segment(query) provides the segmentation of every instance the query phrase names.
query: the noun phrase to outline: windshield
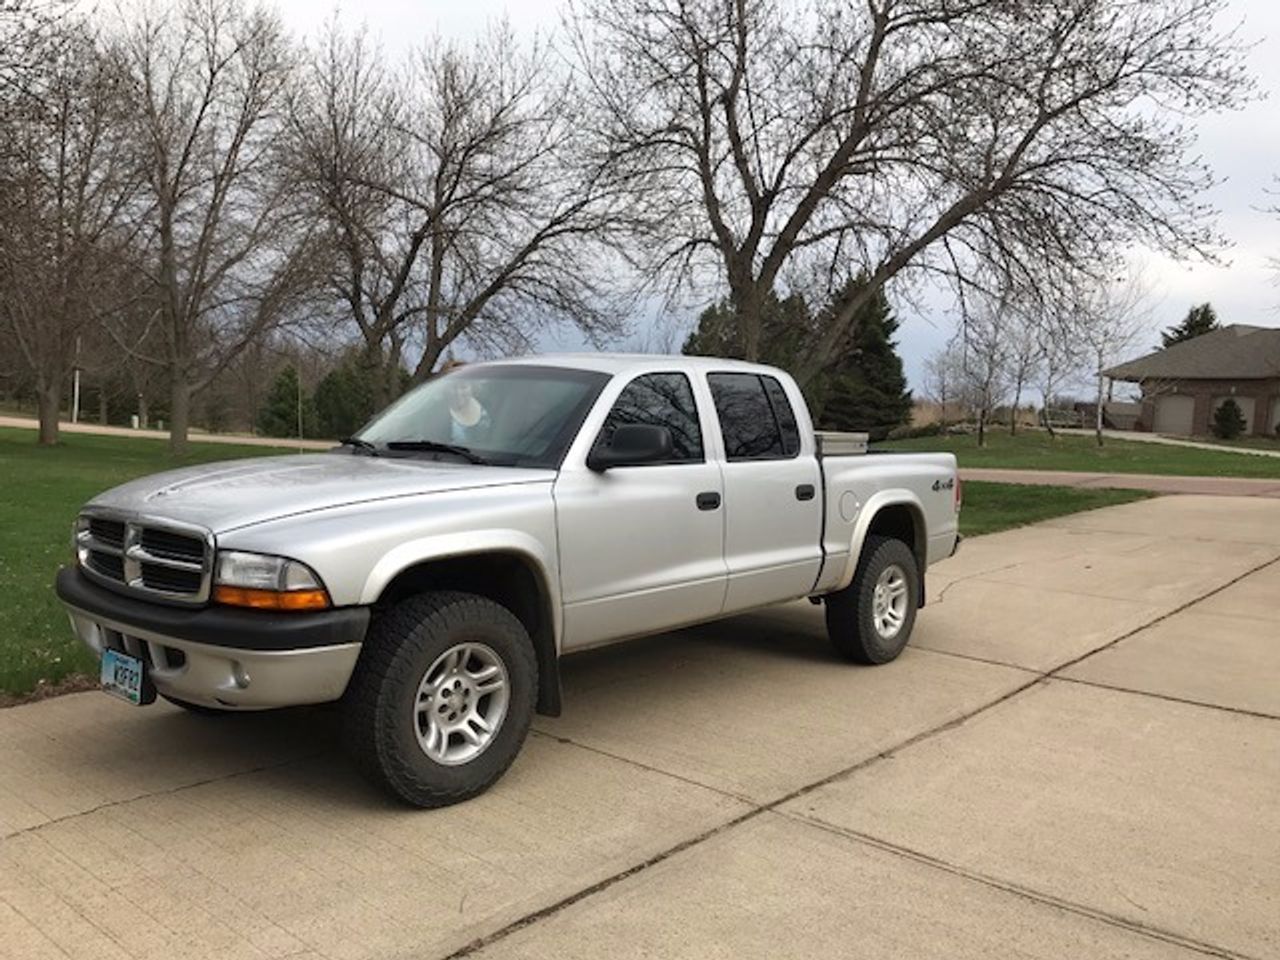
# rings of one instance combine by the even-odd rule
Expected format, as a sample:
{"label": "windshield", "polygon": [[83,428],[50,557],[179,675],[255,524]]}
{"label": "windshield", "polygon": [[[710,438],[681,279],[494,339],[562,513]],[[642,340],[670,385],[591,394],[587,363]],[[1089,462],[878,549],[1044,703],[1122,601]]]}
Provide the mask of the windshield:
{"label": "windshield", "polygon": [[471,461],[503,465],[558,467],[579,426],[609,376],[600,372],[545,366],[515,365],[462,367],[433,378],[405,395],[370,422],[356,437],[379,454],[448,456],[454,454]]}

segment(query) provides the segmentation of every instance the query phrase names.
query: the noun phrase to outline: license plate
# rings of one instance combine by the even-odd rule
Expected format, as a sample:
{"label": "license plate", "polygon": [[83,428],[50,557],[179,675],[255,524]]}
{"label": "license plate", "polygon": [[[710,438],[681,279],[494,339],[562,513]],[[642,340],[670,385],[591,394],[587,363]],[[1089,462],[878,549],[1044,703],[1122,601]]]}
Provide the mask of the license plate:
{"label": "license plate", "polygon": [[119,651],[109,649],[104,652],[101,663],[101,684],[104,691],[139,706],[143,699],[144,665],[142,661]]}

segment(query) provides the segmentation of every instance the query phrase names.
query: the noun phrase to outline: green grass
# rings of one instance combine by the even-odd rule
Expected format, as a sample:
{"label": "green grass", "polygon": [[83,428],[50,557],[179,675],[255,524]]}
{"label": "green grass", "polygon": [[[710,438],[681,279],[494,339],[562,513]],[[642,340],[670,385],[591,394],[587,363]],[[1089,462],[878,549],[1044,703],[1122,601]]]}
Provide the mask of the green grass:
{"label": "green grass", "polygon": [[70,560],[70,528],[79,506],[100,491],[139,476],[187,464],[287,452],[269,447],[193,443],[184,458],[172,458],[164,441],[63,433],[63,442],[54,448],[38,448],[32,430],[0,428],[0,598],[0,701],[7,695],[20,695],[93,668],[93,658],[73,638],[65,615],[54,595],[52,585],[57,568]]}
{"label": "green grass", "polygon": [[974,435],[953,435],[890,441],[874,446],[879,451],[938,451],[955,453],[961,467],[1053,470],[1066,471],[1155,474],[1182,476],[1217,476],[1271,478],[1280,477],[1280,458],[1107,438],[1101,449],[1092,437],[1072,435],[1049,436],[1045,431],[1025,431],[1012,438],[1005,430],[988,432],[988,446],[979,449]]}
{"label": "green grass", "polygon": [[[276,448],[192,443],[189,454],[178,460],[170,456],[164,441],[64,433],[62,444],[51,449],[37,447],[32,430],[0,429],[0,597],[0,702],[92,672],[96,663],[74,638],[52,587],[55,571],[70,559],[70,527],[80,505],[100,491],[135,477],[186,464],[287,452]],[[1020,486],[976,482],[966,484],[961,526],[965,535],[976,535],[1078,511],[1143,498],[1143,492]]]}
{"label": "green grass", "polygon": [[1073,513],[1145,499],[1155,495],[1145,491],[1099,488],[1082,489],[1058,486],[1037,486],[971,481],[966,481],[963,488],[964,502],[960,517],[962,535],[976,536],[1025,525]]}

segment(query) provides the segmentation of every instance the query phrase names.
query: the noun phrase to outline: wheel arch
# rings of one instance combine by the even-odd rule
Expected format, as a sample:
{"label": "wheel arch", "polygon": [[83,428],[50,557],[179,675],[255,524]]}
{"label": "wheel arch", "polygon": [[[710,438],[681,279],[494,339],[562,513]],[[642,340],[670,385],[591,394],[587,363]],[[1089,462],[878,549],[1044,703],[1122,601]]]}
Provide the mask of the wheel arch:
{"label": "wheel arch", "polygon": [[909,490],[880,491],[869,499],[860,514],[854,530],[851,548],[845,567],[836,589],[843,589],[851,583],[869,534],[885,536],[900,540],[907,544],[916,560],[920,591],[919,605],[923,607],[925,600],[925,572],[927,563],[928,537],[924,508],[917,496]]}
{"label": "wheel arch", "polygon": [[470,537],[470,548],[441,549],[441,543],[425,554],[415,551],[379,565],[364,588],[365,600],[376,612],[409,596],[429,590],[455,590],[483,596],[506,607],[523,624],[533,643],[538,666],[537,713],[558,716],[561,709],[558,655],[561,630],[560,607],[554,600],[559,591],[540,555],[516,543],[477,543]]}

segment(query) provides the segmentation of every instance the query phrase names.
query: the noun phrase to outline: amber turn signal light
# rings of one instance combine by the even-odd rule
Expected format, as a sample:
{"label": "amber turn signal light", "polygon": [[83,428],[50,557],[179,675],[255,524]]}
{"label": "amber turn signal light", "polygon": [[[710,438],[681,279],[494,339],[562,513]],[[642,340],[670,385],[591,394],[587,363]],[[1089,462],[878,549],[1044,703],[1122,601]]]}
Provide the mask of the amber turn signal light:
{"label": "amber turn signal light", "polygon": [[328,609],[331,605],[327,592],[322,589],[307,589],[288,591],[280,591],[220,585],[214,587],[213,600],[221,604],[256,609],[294,612]]}

